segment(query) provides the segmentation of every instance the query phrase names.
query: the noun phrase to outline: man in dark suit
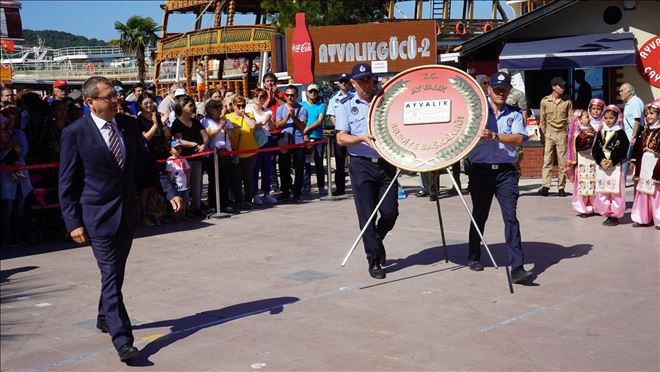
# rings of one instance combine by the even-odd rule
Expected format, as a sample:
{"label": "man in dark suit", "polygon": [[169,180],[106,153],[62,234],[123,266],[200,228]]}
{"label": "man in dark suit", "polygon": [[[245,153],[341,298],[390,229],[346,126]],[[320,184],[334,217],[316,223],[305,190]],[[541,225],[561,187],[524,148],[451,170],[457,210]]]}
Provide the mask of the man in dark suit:
{"label": "man in dark suit", "polygon": [[[101,290],[97,320],[97,329],[109,334],[122,362],[138,356],[138,350],[133,345],[133,338],[130,321],[123,302],[122,289],[126,261],[131,247],[134,231],[138,224],[139,213],[134,181],[135,165],[145,162],[143,148],[137,124],[134,119],[123,115],[117,115],[118,97],[110,81],[104,77],[92,76],[84,83],[82,91],[84,99],[91,112],[64,129],[61,138],[59,186],[60,203],[65,224],[73,240],[79,244],[90,242],[101,274]],[[175,198],[170,201],[176,212],[180,199]]]}

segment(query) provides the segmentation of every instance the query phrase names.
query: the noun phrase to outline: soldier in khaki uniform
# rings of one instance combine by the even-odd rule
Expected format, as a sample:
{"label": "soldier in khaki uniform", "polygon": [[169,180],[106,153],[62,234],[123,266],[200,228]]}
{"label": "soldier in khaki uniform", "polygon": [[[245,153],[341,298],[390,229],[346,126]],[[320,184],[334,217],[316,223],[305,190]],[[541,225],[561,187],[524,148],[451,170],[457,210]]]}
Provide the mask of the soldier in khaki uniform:
{"label": "soldier in khaki uniform", "polygon": [[565,165],[565,157],[567,145],[568,129],[569,121],[573,113],[572,101],[564,94],[566,81],[560,77],[554,77],[551,81],[552,93],[541,100],[540,107],[540,118],[539,127],[545,139],[544,155],[544,159],[542,171],[542,188],[538,190],[540,195],[547,197],[552,180],[551,172],[554,158],[556,157],[559,169],[558,180],[558,186],[559,196],[563,197],[566,196],[565,189],[566,177],[564,169]]}

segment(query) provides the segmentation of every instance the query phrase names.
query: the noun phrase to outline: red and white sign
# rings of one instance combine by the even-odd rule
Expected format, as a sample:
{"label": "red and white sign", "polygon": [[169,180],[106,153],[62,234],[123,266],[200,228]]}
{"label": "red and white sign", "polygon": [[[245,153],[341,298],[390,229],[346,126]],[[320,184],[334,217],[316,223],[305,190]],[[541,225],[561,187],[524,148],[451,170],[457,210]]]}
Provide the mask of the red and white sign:
{"label": "red and white sign", "polygon": [[313,82],[314,78],[312,69],[313,55],[312,41],[306,26],[305,13],[296,13],[296,26],[293,35],[291,45],[291,56],[293,60],[293,78],[296,83],[301,83],[305,84]]}
{"label": "red and white sign", "polygon": [[656,35],[651,38],[639,48],[637,62],[638,71],[647,82],[656,87],[660,88],[660,35]]}

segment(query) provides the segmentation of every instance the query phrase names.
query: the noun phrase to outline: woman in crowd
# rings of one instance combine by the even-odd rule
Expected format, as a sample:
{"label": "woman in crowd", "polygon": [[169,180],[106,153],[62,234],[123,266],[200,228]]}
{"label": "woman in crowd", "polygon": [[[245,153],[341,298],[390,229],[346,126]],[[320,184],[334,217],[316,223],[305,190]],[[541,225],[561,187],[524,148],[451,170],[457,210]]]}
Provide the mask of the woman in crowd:
{"label": "woman in crowd", "polygon": [[[32,186],[26,169],[9,172],[0,172],[0,228],[2,232],[2,243],[14,244],[21,242],[22,236],[24,199],[32,190]],[[24,132],[17,127],[19,119],[18,114],[14,107],[9,107],[0,111],[0,134],[2,138],[2,145],[0,149],[0,166],[17,165],[26,165],[25,158],[28,152],[28,141]]]}
{"label": "woman in crowd", "polygon": [[[176,118],[173,122],[171,128],[172,136],[181,140],[183,147],[182,156],[188,156],[206,151],[208,143],[208,137],[206,131],[199,121],[195,117],[195,102],[190,96],[182,95],[176,99],[175,112]],[[202,164],[204,163],[202,157],[188,158],[191,167],[190,178],[190,186],[192,202],[192,214],[201,215]]]}
{"label": "woman in crowd", "polygon": [[[171,136],[170,130],[167,126],[162,124],[160,116],[156,110],[155,102],[155,98],[152,94],[146,93],[142,93],[136,99],[137,108],[140,113],[137,117],[138,124],[150,155],[153,161],[160,160],[164,160],[169,157],[169,153],[167,149],[169,140]],[[142,177],[136,178],[137,183],[135,188],[138,190],[141,210],[143,217],[142,221],[144,225],[150,225],[154,223],[158,223],[158,218],[153,221],[147,216],[148,203],[153,193],[158,193],[159,181],[159,174],[165,172],[164,163],[160,163],[155,167],[144,167],[150,173]]]}
{"label": "woman in crowd", "polygon": [[[223,103],[219,100],[210,99],[206,103],[205,108],[206,116],[202,121],[202,125],[206,129],[209,140],[209,148],[215,151],[232,151],[231,136],[238,137],[235,130],[222,114],[223,108]],[[230,189],[236,200],[241,194],[241,182],[240,173],[238,165],[238,155],[218,155],[218,163],[220,210],[226,213],[235,213],[237,208],[230,200],[229,195]],[[210,158],[208,164],[207,170],[209,178],[208,197],[209,208],[216,208],[215,176],[214,159]]]}
{"label": "woman in crowd", "polygon": [[[234,112],[230,113],[225,116],[232,126],[236,131],[235,137],[231,137],[234,151],[256,150],[258,147],[255,140],[254,131],[261,128],[264,124],[256,122],[251,114],[246,114],[245,110],[246,106],[246,99],[238,94],[232,97],[232,105]],[[256,152],[239,153],[239,166],[244,193],[243,194],[243,201],[251,200],[253,193],[253,174],[256,161]],[[244,209],[252,209],[252,203],[246,201],[241,207]]]}
{"label": "woman in crowd", "polygon": [[[270,195],[270,184],[272,169],[272,151],[257,153],[256,164],[253,175],[253,201],[255,205],[260,205],[264,202],[272,204],[276,203],[277,199]],[[263,108],[263,106],[268,96],[266,90],[257,87],[254,91],[254,96],[253,103],[246,106],[246,113],[253,115],[257,124],[262,124],[261,128],[268,140],[261,148],[269,148],[273,147],[275,142],[274,137],[270,135],[270,131],[274,129],[274,123],[271,111]],[[259,179],[259,173],[261,173],[261,192],[263,192],[263,200],[260,194],[258,185]]]}

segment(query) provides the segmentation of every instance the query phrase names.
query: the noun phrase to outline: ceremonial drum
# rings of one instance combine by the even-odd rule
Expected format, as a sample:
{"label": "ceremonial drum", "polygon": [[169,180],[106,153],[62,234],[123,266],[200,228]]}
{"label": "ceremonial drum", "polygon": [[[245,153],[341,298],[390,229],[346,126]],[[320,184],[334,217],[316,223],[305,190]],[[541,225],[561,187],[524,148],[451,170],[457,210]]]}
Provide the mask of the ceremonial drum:
{"label": "ceremonial drum", "polygon": [[376,139],[373,145],[377,151],[386,161],[399,168],[411,171],[427,172],[445,168],[461,160],[474,148],[480,139],[476,136],[479,130],[485,128],[487,119],[487,100],[478,83],[466,72],[452,67],[439,65],[426,65],[409,69],[398,74],[388,81],[372,102],[369,111],[369,131]]}

